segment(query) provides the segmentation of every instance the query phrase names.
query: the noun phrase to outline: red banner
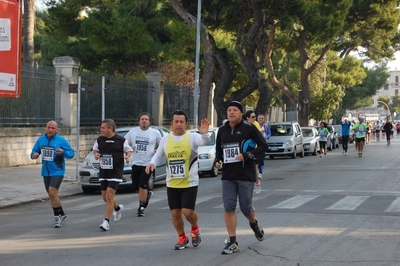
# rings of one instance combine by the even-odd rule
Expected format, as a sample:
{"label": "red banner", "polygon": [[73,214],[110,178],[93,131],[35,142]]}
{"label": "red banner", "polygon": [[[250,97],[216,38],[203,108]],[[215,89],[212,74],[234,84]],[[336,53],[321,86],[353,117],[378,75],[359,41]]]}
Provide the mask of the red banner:
{"label": "red banner", "polygon": [[0,97],[19,97],[20,93],[21,74],[22,60],[21,62],[22,40],[22,1],[12,0],[0,0]]}

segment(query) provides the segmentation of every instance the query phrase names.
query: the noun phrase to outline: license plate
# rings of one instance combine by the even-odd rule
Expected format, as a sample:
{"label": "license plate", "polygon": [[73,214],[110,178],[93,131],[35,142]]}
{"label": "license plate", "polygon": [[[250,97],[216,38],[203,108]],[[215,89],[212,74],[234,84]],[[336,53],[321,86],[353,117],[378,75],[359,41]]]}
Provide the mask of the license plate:
{"label": "license plate", "polygon": [[276,147],[271,147],[270,150],[273,151],[278,151],[280,149]]}

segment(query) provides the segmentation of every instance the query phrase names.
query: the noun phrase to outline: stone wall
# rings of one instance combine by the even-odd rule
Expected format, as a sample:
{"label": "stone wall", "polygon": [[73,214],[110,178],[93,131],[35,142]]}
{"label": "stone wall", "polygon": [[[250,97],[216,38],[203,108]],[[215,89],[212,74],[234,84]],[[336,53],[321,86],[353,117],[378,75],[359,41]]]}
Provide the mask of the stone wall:
{"label": "stone wall", "polygon": [[[33,147],[39,137],[45,133],[45,128],[0,128],[0,168],[23,165],[37,164],[41,162],[40,158],[37,160],[30,159],[30,154]],[[90,151],[95,141],[100,134],[98,126],[94,128],[81,128],[79,141],[80,143],[80,160],[84,158]],[[67,128],[59,128],[59,134],[69,141],[76,154],[77,149],[76,145],[77,141],[76,142],[77,137],[75,129]]]}

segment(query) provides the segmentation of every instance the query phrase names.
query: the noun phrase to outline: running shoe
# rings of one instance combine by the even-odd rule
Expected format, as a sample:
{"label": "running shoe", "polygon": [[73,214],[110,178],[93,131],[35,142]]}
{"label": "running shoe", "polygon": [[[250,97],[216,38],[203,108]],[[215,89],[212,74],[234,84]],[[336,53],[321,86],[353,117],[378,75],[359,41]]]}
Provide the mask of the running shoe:
{"label": "running shoe", "polygon": [[200,230],[198,229],[194,231],[192,230],[191,229],[191,233],[192,243],[193,247],[196,247],[200,245],[201,241]]}
{"label": "running shoe", "polygon": [[138,217],[144,217],[145,215],[144,211],[144,207],[139,207],[137,214]]}
{"label": "running shoe", "polygon": [[182,249],[188,248],[189,244],[189,240],[187,236],[183,237],[178,237],[178,241],[176,245],[174,246],[175,250],[184,250]]}
{"label": "running shoe", "polygon": [[108,231],[109,229],[109,222],[107,220],[103,220],[102,224],[98,227],[104,231]]}
{"label": "running shoe", "polygon": [[62,227],[63,224],[68,218],[66,214],[64,215],[54,216],[55,219],[54,228],[58,228]]}
{"label": "running shoe", "polygon": [[262,179],[262,173],[258,173],[258,178],[261,179]]}
{"label": "running shoe", "polygon": [[256,218],[255,220],[255,224],[252,225],[249,221],[250,226],[254,233],[256,238],[258,239],[256,240],[262,241],[264,238],[264,232],[260,225],[259,224],[258,220]]}
{"label": "running shoe", "polygon": [[347,152],[345,152],[345,156],[348,156]]}
{"label": "running shoe", "polygon": [[118,211],[113,210],[115,211],[113,211],[114,221],[116,221],[116,222],[120,220],[122,215],[123,214],[121,214],[124,209],[124,205],[120,204],[119,205],[120,210]]}
{"label": "running shoe", "polygon": [[226,239],[225,242],[225,246],[221,254],[230,254],[235,253],[240,251],[239,247],[238,246],[238,242],[230,242],[229,239]]}
{"label": "running shoe", "polygon": [[148,191],[146,202],[144,206],[144,208],[148,208],[147,207],[149,203],[149,201],[153,194],[153,191]]}

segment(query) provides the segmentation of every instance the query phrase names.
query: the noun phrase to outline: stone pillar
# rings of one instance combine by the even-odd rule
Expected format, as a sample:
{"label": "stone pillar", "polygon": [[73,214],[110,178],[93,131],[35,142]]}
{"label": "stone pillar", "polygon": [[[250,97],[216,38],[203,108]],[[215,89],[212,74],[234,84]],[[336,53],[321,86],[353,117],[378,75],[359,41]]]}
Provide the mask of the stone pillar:
{"label": "stone pillar", "polygon": [[164,74],[156,72],[151,72],[146,75],[147,83],[148,84],[147,91],[147,108],[153,119],[153,124],[161,126],[163,125],[163,119],[164,97]]}
{"label": "stone pillar", "polygon": [[78,84],[78,71],[80,64],[79,59],[68,56],[63,56],[61,57],[57,57],[53,59],[53,64],[55,68],[58,78],[56,82],[55,101],[55,113],[57,119],[61,118],[61,121],[59,121],[59,126],[73,128],[77,128],[77,93],[69,93],[69,84]]}

